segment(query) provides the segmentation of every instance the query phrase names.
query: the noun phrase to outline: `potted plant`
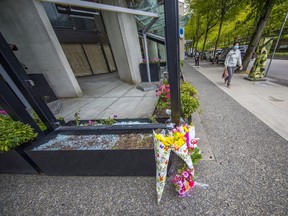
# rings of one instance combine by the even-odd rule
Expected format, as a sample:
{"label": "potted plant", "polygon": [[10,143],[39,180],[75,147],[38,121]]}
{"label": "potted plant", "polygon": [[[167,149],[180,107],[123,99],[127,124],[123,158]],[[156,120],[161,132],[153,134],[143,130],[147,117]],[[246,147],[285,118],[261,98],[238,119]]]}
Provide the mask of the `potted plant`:
{"label": "potted plant", "polygon": [[36,168],[32,162],[27,156],[24,152],[24,148],[25,148],[30,144],[29,141],[33,140],[37,135],[30,126],[23,123],[19,121],[14,121],[3,109],[0,113],[0,173],[26,173],[35,174],[37,173]]}
{"label": "potted plant", "polygon": [[165,67],[166,65],[166,61],[160,61],[160,65],[161,67]]}
{"label": "potted plant", "polygon": [[[161,75],[160,74],[160,59],[156,58],[152,59],[149,59],[150,77],[152,82],[156,82],[160,80]],[[142,82],[148,82],[147,68],[146,59],[143,59],[143,63],[140,63],[139,67],[140,71],[141,79]]]}
{"label": "potted plant", "polygon": [[[192,86],[189,82],[181,82],[180,89],[181,111],[181,116],[187,123],[191,123],[191,117],[192,113],[196,111],[199,107],[200,106],[196,88]],[[158,84],[158,89],[156,90],[156,94],[159,98],[154,114],[156,117],[165,119],[167,120],[170,116],[169,117],[169,112],[166,111],[171,109],[170,92],[170,87],[167,80],[164,80]]]}
{"label": "potted plant", "polygon": [[192,113],[196,112],[200,105],[199,100],[197,95],[198,93],[195,87],[192,86],[191,83],[187,82],[181,82],[180,89],[180,93],[181,109],[182,117],[187,123],[191,123],[192,119],[191,120]]}

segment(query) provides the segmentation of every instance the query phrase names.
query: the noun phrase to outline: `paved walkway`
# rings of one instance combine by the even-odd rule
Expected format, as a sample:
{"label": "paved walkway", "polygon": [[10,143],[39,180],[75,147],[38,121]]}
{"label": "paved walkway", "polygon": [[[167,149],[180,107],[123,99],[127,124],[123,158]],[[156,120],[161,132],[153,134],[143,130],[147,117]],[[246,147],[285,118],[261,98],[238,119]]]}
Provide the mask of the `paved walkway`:
{"label": "paved walkway", "polygon": [[157,98],[154,91],[144,92],[136,88],[136,86],[123,82],[119,79],[119,75],[116,73],[103,74],[92,76],[82,77],[77,79],[84,95],[82,98],[72,98],[58,99],[63,105],[60,111],[56,116],[58,117],[63,116],[66,122],[75,119],[74,114],[80,110],[80,116],[81,120],[105,119],[109,117],[113,117],[116,113],[119,119],[132,118],[148,118],[152,115],[158,99]]}
{"label": "paved walkway", "polygon": [[274,79],[268,78],[268,80],[263,82],[253,82],[245,80],[246,74],[234,74],[231,85],[231,89],[229,89],[224,85],[222,77],[223,70],[223,66],[202,61],[200,67],[194,67],[194,62],[190,58],[186,60],[192,66],[211,81],[223,91],[234,99],[240,104],[260,119],[267,125],[276,132],[288,141],[288,87],[282,85],[276,84]]}
{"label": "paved walkway", "polygon": [[[199,115],[199,120],[214,156],[213,160],[204,160],[195,168],[198,175],[197,181],[209,184],[208,190],[195,189],[192,197],[179,198],[171,184],[167,183],[160,206],[156,205],[155,177],[74,177],[23,175],[0,175],[0,215],[47,215],[98,215],[208,215],[287,215],[288,209],[288,179],[287,175],[288,145],[287,141],[229,95],[219,81],[216,85],[186,62],[184,68],[184,76],[198,89],[203,113]],[[237,86],[234,81],[231,91]],[[277,96],[271,96],[277,99],[282,99]]]}

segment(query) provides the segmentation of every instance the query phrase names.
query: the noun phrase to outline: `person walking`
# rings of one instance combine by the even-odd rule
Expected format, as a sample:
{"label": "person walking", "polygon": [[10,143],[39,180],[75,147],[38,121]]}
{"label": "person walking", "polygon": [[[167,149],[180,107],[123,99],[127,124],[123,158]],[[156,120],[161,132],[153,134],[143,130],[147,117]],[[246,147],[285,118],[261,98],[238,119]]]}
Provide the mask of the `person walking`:
{"label": "person walking", "polygon": [[199,68],[199,64],[200,54],[198,51],[196,51],[194,56],[195,60],[195,66],[198,66]]}
{"label": "person walking", "polygon": [[227,87],[230,88],[231,82],[232,77],[237,67],[237,64],[240,68],[241,71],[243,67],[242,64],[241,53],[239,49],[240,43],[238,42],[234,42],[233,47],[229,52],[226,57],[225,60],[224,64],[225,66],[225,70],[229,71],[228,72],[228,76],[224,79],[224,83],[227,84]]}

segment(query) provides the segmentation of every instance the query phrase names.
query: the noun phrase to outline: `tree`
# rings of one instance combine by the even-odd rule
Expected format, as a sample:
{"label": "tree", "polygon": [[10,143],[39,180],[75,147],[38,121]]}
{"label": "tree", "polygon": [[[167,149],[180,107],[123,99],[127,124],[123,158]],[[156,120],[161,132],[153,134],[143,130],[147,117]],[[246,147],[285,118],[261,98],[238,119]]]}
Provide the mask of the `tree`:
{"label": "tree", "polygon": [[260,4],[258,0],[254,0],[253,2],[255,3],[255,10],[256,8],[259,15],[258,16],[259,18],[255,29],[250,41],[249,45],[247,49],[244,57],[242,62],[243,66],[243,70],[247,70],[248,65],[253,54],[255,50],[255,49],[259,42],[261,38],[262,33],[265,27],[273,7],[275,2],[275,0],[265,0],[265,1],[264,5],[262,0]]}
{"label": "tree", "polygon": [[217,39],[216,40],[214,52],[213,58],[213,62],[215,62],[216,53],[215,51],[218,47],[219,40],[221,35],[222,26],[224,21],[224,19],[229,10],[236,6],[238,5],[236,4],[240,4],[239,1],[233,0],[221,0],[220,3],[218,2],[219,7],[218,10],[220,14],[220,20]]}
{"label": "tree", "polygon": [[[217,17],[214,12],[215,5],[218,3],[214,0],[209,0],[211,1],[205,1],[202,3],[202,7],[200,9],[200,14],[204,14],[202,15],[205,16],[205,25],[204,40],[202,48],[202,53],[204,52],[207,39],[210,28],[211,30],[215,25],[216,27],[217,21],[218,23]],[[202,60],[203,58],[204,54],[203,56],[202,54]]]}

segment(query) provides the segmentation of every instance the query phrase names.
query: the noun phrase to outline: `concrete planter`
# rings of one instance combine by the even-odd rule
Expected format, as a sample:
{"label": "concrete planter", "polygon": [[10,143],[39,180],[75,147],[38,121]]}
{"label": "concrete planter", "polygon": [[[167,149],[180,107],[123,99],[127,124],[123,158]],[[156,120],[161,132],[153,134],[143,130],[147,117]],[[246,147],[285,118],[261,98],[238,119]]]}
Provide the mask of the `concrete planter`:
{"label": "concrete planter", "polygon": [[34,150],[38,147],[55,138],[58,134],[65,135],[88,135],[111,134],[123,134],[123,135],[131,133],[152,133],[152,130],[159,127],[151,125],[127,126],[104,126],[96,127],[92,126],[70,127],[66,126],[59,129],[48,135],[43,139],[35,143],[30,147],[25,150],[26,154],[37,164],[44,174],[51,175],[76,176],[155,176],[156,171],[155,162],[154,149],[127,149],[91,150]]}
{"label": "concrete planter", "polygon": [[[159,81],[161,76],[160,73],[160,63],[149,63],[150,71],[151,82],[155,82]],[[143,82],[148,82],[147,68],[146,63],[141,63],[139,66],[141,78],[142,83]]]}
{"label": "concrete planter", "polygon": [[37,167],[35,165],[28,156],[24,154],[24,149],[28,147],[32,143],[25,143],[20,146],[14,150],[10,150],[6,152],[0,153],[0,173],[19,174],[37,174],[38,172],[36,171]]}
{"label": "concrete planter", "polygon": [[[137,128],[139,127],[141,128],[145,128],[149,127],[154,128],[159,128],[166,127],[165,125],[161,125],[165,123],[162,118],[156,118],[156,121],[160,123],[159,124],[155,124],[150,121],[150,119],[146,118],[135,118],[131,119],[115,119],[116,123],[126,122],[122,125],[111,125],[110,127],[115,127],[117,128],[126,127],[130,125],[134,126]],[[65,123],[65,126],[76,126],[76,124],[75,120],[68,121],[70,122]],[[80,120],[80,125],[87,124],[88,124],[89,120]],[[91,120],[91,121],[96,122],[100,122],[99,118],[95,120]],[[110,126],[108,125],[103,125],[104,127],[108,127]],[[98,128],[103,126],[97,126]],[[137,122],[140,124],[135,124]],[[130,124],[129,123],[130,121]]]}

